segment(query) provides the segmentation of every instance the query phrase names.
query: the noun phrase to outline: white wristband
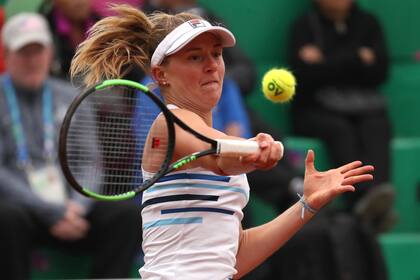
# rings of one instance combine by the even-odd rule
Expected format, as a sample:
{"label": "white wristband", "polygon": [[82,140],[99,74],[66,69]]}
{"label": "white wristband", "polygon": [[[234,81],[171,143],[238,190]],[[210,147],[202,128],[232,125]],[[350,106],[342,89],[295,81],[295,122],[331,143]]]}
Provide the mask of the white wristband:
{"label": "white wristband", "polygon": [[300,199],[299,200],[300,203],[302,203],[301,217],[302,221],[304,218],[304,214],[305,210],[313,214],[315,214],[319,211],[310,206],[307,202],[304,195],[300,195],[298,192],[297,195]]}

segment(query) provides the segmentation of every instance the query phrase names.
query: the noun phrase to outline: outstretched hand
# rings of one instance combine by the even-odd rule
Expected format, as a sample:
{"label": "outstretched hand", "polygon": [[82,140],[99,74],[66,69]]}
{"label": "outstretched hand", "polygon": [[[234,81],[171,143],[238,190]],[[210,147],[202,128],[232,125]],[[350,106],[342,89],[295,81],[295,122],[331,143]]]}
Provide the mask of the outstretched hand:
{"label": "outstretched hand", "polygon": [[320,209],[329,202],[342,193],[355,191],[355,184],[367,181],[373,180],[373,175],[369,174],[375,169],[372,165],[363,165],[361,161],[355,161],[344,165],[340,167],[323,172],[316,170],[314,160],[315,162],[315,156],[313,151],[309,149],[306,159],[305,164],[304,195],[309,205],[315,209]]}

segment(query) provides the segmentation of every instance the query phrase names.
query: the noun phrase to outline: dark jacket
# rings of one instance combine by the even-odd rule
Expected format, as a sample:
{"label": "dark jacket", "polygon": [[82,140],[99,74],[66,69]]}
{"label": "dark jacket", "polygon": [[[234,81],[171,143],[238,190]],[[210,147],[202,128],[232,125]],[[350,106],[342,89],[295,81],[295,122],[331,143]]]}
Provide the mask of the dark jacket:
{"label": "dark jacket", "polygon": [[[330,86],[339,87],[350,87],[375,88],[386,80],[388,71],[388,59],[384,36],[380,24],[373,15],[362,10],[354,3],[350,14],[345,22],[345,32],[339,32],[334,23],[323,15],[317,7],[299,18],[293,25],[291,29],[288,55],[291,68],[296,75],[298,83],[296,97],[291,106],[301,108],[316,105],[313,96],[318,89]],[[308,64],[300,59],[299,52],[302,47],[309,44],[317,45],[321,50],[325,60],[319,64]],[[376,58],[374,65],[364,65],[358,54],[359,47],[368,47],[374,51]]]}

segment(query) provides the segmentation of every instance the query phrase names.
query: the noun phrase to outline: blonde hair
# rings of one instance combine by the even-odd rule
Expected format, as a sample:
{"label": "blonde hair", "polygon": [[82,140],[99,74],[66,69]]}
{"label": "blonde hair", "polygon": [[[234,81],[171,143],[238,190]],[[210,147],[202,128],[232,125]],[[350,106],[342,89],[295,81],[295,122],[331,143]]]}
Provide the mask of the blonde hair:
{"label": "blonde hair", "polygon": [[80,76],[84,77],[84,82],[88,87],[105,79],[120,78],[127,74],[136,64],[139,67],[147,74],[150,70],[150,60],[153,53],[157,46],[165,37],[169,33],[178,26],[191,19],[201,18],[199,16],[188,13],[181,13],[174,15],[159,12],[148,15],[133,7],[126,5],[119,5],[113,7],[117,14],[100,20],[90,29],[87,39],[79,45],[72,61],[70,71],[72,77]]}

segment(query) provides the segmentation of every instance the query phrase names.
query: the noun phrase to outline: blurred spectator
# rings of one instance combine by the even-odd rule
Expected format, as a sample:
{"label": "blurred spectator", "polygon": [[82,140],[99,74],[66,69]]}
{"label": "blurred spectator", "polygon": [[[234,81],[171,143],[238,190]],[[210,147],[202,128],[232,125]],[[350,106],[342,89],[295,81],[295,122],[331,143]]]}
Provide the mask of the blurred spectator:
{"label": "blurred spectator", "polygon": [[135,7],[141,8],[143,4],[143,0],[93,0],[93,7],[94,11],[100,15],[102,17],[113,15],[112,11],[108,8],[112,5],[117,4],[119,5],[122,4],[127,4],[132,6]]}
{"label": "blurred spectator", "polygon": [[297,20],[291,30],[289,53],[290,64],[296,75],[299,82],[298,93],[292,105],[292,113],[294,132],[298,135],[320,138],[325,142],[334,165],[340,165],[358,159],[375,166],[375,187],[371,188],[368,183],[361,186],[357,192],[346,196],[347,209],[354,211],[379,232],[388,230],[395,222],[396,217],[392,209],[394,198],[394,191],[390,184],[390,144],[391,134],[385,98],[377,89],[386,80],[388,72],[388,59],[384,36],[380,24],[374,16],[364,11],[353,0],[315,0],[313,9]]}
{"label": "blurred spectator", "polygon": [[53,34],[55,50],[55,56],[51,67],[51,71],[54,76],[65,79],[69,79],[69,70],[71,61],[78,45],[85,39],[87,30],[101,17],[92,9],[92,0],[46,0],[40,8],[40,13],[44,15],[47,19],[51,30]]}
{"label": "blurred spectator", "polygon": [[[223,56],[226,67],[226,77],[235,81],[240,88],[241,94],[246,95],[250,93],[254,89],[256,78],[256,72],[254,63],[248,58],[240,48],[236,45],[235,47],[223,49]],[[184,11],[196,14],[216,25],[221,24],[221,20],[207,10],[197,4],[197,0],[150,0],[145,2],[142,9],[147,13],[155,11],[163,11],[172,14],[182,12]]]}
{"label": "blurred spectator", "polygon": [[89,253],[93,258],[91,278],[128,277],[136,254],[140,248],[141,237],[140,232],[141,225],[138,206],[131,202],[120,202],[114,203],[94,202],[79,195],[67,187],[57,164],[57,142],[59,127],[69,104],[77,92],[67,83],[47,76],[53,54],[52,37],[45,19],[38,14],[22,13],[9,19],[4,26],[2,36],[5,49],[6,74],[0,77],[0,194],[2,198],[0,205],[0,223],[2,227],[0,234],[0,266],[2,279],[29,279],[29,253],[39,245],[47,245],[70,252]]}
{"label": "blurred spectator", "polygon": [[222,94],[220,99],[213,111],[213,127],[229,135],[236,136],[248,139],[256,135],[251,131],[250,122],[240,90],[237,84],[231,79],[228,78],[224,80]]}
{"label": "blurred spectator", "polygon": [[[0,41],[0,73],[3,73],[5,69],[4,63],[3,50],[3,44],[1,40]],[[2,5],[0,8],[0,30],[1,30],[4,24],[5,16],[4,9]]]}

